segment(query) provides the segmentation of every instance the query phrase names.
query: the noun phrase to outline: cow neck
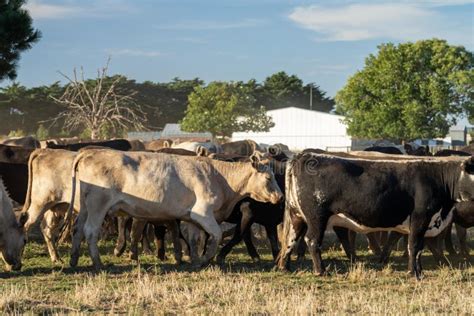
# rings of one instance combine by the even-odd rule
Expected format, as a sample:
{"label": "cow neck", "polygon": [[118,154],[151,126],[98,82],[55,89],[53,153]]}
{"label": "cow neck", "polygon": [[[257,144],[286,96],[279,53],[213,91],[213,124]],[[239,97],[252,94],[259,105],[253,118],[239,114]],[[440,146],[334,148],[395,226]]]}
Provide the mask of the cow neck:
{"label": "cow neck", "polygon": [[446,192],[450,196],[451,200],[456,200],[459,194],[459,186],[458,184],[460,176],[461,171],[459,166],[460,162],[458,161],[451,161],[444,164],[433,165],[429,168],[435,169],[439,175]]}
{"label": "cow neck", "polygon": [[234,162],[228,162],[213,160],[212,164],[214,168],[226,181],[231,190],[236,193],[242,196],[248,195],[249,191],[248,193],[246,190],[247,183],[250,176],[254,169],[250,163]]}

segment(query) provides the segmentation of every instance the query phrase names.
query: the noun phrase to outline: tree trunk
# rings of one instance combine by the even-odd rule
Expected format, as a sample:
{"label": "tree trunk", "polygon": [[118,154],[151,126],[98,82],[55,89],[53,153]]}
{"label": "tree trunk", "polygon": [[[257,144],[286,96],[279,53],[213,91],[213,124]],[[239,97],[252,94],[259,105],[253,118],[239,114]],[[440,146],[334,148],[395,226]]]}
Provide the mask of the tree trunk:
{"label": "tree trunk", "polygon": [[97,140],[99,135],[100,134],[96,131],[92,129],[91,132],[91,139],[93,140]]}

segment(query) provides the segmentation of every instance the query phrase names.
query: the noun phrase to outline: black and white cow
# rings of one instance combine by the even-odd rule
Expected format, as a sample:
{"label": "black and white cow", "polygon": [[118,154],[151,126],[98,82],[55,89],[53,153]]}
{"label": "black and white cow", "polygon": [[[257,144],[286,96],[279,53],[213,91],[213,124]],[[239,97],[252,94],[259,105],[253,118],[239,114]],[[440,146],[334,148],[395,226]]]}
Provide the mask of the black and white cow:
{"label": "black and white cow", "polygon": [[321,256],[321,246],[325,230],[329,226],[339,226],[365,233],[375,231],[392,230],[409,235],[409,269],[420,280],[422,270],[420,258],[425,236],[430,237],[439,235],[453,219],[452,206],[458,198],[465,201],[474,199],[474,162],[471,158],[453,157],[432,159],[386,160],[371,160],[359,158],[344,158],[321,154],[298,154],[289,164],[286,175],[286,204],[282,244],[277,266],[282,270],[289,269],[289,257],[296,242],[306,229],[305,239],[312,257],[314,270],[319,276],[325,272]]}

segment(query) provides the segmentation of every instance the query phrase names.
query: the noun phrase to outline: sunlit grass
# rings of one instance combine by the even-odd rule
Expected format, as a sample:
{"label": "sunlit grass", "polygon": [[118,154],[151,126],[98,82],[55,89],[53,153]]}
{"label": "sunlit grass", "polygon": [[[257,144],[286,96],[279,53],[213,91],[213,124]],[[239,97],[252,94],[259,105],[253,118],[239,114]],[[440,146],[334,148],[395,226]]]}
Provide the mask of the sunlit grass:
{"label": "sunlit grass", "polygon": [[[96,274],[89,269],[90,260],[85,254],[81,257],[78,269],[71,269],[66,265],[52,265],[43,244],[29,243],[25,252],[24,267],[22,273],[0,273],[0,311],[8,313],[20,313],[109,312],[162,314],[167,313],[205,313],[250,314],[257,313],[280,314],[305,314],[318,313],[341,314],[349,313],[372,314],[443,313],[474,314],[474,266],[458,258],[451,258],[451,267],[437,268],[430,255],[426,253],[423,258],[425,277],[423,281],[417,282],[406,273],[406,258],[402,258],[400,250],[394,253],[392,263],[385,268],[376,262],[376,258],[367,252],[365,246],[359,246],[360,261],[352,266],[338,246],[332,246],[323,253],[329,272],[329,276],[317,277],[311,273],[311,262],[307,259],[299,264],[293,264],[294,272],[290,273],[275,272],[267,246],[260,244],[259,251],[262,255],[262,263],[254,264],[247,255],[243,247],[239,247],[230,254],[225,267],[212,266],[201,271],[195,270],[186,264],[176,267],[173,262],[171,248],[168,252],[169,259],[161,264],[154,256],[142,255],[139,266],[125,257],[115,258],[112,253],[113,242],[100,242],[100,248],[106,269]],[[64,262],[68,262],[68,244],[61,247]]]}

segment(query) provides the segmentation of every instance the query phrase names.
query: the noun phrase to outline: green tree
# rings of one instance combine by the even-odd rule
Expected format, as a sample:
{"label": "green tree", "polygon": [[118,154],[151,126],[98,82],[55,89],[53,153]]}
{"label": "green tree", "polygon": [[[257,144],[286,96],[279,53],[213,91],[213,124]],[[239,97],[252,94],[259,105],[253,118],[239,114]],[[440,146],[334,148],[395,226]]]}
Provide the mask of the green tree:
{"label": "green tree", "polygon": [[233,132],[254,131],[267,131],[274,125],[270,117],[266,116],[264,107],[257,107],[255,98],[250,94],[248,89],[245,85],[238,83],[212,82],[207,87],[197,86],[194,91],[189,97],[189,104],[185,116],[181,122],[181,126],[183,130],[193,132],[210,132],[215,137],[230,137]]}
{"label": "green tree", "polygon": [[389,138],[403,141],[422,138],[444,137],[463,111],[467,112],[473,107],[474,67],[474,55],[462,46],[450,46],[445,40],[432,39],[395,45],[390,43],[380,45],[378,53],[369,55],[365,62],[365,67],[350,78],[345,87],[336,95],[337,112],[346,116],[345,121],[348,126],[348,133],[353,136],[371,138]]}
{"label": "green tree", "polygon": [[27,10],[21,7],[25,4],[25,0],[0,0],[0,81],[7,78],[13,80],[17,75],[16,70],[20,57],[20,53],[31,48],[33,44],[39,40],[41,36],[40,32],[32,27],[32,20]]}
{"label": "green tree", "polygon": [[291,106],[309,109],[310,107],[310,99],[312,95],[312,109],[325,112],[328,112],[332,110],[334,106],[334,101],[330,98],[326,97],[325,92],[320,89],[321,88],[313,83],[311,83],[304,85],[303,81],[295,75],[288,75],[285,71],[280,71],[266,78],[262,86],[263,95],[257,97],[268,110],[282,108]]}

